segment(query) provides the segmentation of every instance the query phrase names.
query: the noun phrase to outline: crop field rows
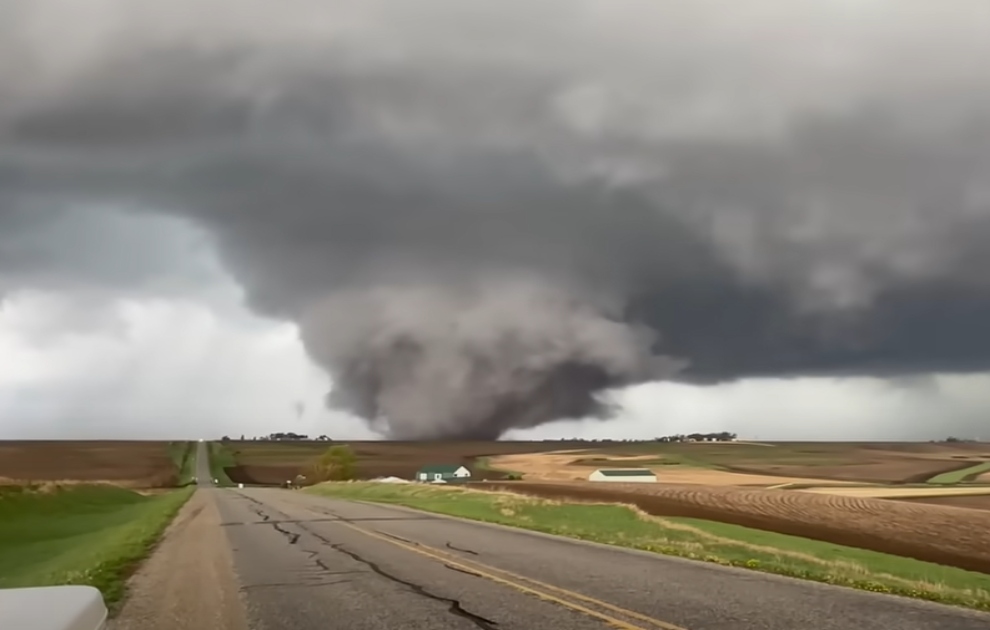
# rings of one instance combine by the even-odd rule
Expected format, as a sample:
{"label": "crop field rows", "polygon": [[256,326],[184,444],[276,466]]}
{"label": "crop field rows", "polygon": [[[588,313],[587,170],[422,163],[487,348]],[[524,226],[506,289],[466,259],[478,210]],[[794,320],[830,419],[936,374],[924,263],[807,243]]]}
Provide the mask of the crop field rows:
{"label": "crop field rows", "polygon": [[104,483],[133,488],[155,488],[172,487],[179,484],[181,471],[181,449],[176,449],[172,443],[160,441],[1,441],[0,446],[0,484],[16,484],[50,482],[73,483]]}

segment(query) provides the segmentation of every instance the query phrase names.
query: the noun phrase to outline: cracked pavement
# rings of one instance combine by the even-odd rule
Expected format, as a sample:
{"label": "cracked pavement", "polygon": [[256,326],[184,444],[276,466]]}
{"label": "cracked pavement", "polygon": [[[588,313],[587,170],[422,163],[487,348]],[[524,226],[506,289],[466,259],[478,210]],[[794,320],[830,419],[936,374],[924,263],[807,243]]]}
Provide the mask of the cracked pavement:
{"label": "cracked pavement", "polygon": [[[253,630],[346,628],[356,630],[375,630],[401,628],[499,630],[517,628],[602,629],[601,622],[511,589],[500,588],[477,576],[465,577],[464,572],[440,562],[396,549],[343,526],[341,516],[328,517],[329,508],[293,499],[322,500],[286,491],[250,489],[241,491],[214,491],[233,553]],[[414,515],[363,518],[356,514],[346,522],[364,525],[399,520],[428,524],[433,518]],[[471,555],[471,550],[454,551],[453,545],[450,552]]]}
{"label": "cracked pavement", "polygon": [[490,579],[494,575],[510,575],[584,595],[661,622],[657,623],[605,611],[628,623],[620,628],[712,630],[889,630],[984,630],[990,626],[990,616],[960,609],[596,545],[447,518],[398,507],[345,502],[286,490],[252,488],[241,490],[212,490],[229,540],[253,630],[337,628],[376,630],[402,628],[510,630],[602,630],[608,622]]}

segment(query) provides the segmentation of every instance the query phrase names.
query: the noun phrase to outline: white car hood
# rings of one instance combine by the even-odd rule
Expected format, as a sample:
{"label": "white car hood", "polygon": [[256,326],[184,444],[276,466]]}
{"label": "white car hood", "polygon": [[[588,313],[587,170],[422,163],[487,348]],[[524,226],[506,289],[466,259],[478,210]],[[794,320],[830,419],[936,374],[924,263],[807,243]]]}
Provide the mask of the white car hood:
{"label": "white car hood", "polygon": [[0,589],[0,627],[4,630],[102,630],[108,613],[100,591],[94,587],[73,585],[7,589]]}

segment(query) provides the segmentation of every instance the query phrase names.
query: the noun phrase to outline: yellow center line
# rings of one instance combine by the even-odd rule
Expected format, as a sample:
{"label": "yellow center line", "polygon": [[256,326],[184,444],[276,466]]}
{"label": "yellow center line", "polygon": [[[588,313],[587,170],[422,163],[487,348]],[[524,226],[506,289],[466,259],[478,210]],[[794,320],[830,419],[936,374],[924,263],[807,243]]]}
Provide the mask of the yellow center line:
{"label": "yellow center line", "polygon": [[[509,577],[517,581],[528,582],[546,590],[554,591],[571,598],[580,600],[625,616],[631,617],[656,626],[664,630],[686,630],[686,629],[622,607],[588,596],[525,576],[520,575],[507,570],[473,561],[462,560],[457,556],[446,551],[413,541],[402,541],[408,544],[426,549],[433,553],[455,560],[477,565]],[[379,532],[373,532],[391,538],[395,537]]]}
{"label": "yellow center line", "polygon": [[[552,602],[606,622],[622,630],[649,630],[563,598],[563,597],[584,602],[615,613],[644,622],[662,630],[687,630],[687,629],[578,593],[475,561],[467,561],[435,548],[419,543],[406,543],[390,536],[342,521],[334,524],[342,525],[367,536],[378,539],[407,550],[442,562],[454,568],[477,575],[489,580]],[[560,597],[544,591],[558,592]],[[535,587],[528,586],[523,582],[527,582]],[[502,574],[497,576],[493,571]]]}

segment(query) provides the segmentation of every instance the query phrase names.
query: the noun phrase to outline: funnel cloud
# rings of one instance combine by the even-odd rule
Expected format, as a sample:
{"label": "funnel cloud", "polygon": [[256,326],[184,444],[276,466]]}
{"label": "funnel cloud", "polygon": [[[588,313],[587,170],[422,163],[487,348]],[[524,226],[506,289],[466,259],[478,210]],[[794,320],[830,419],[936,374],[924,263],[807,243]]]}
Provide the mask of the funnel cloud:
{"label": "funnel cloud", "polygon": [[[610,417],[610,391],[659,379],[711,383],[747,378],[822,375],[899,377],[990,369],[990,140],[990,14],[984,0],[933,3],[927,0],[575,1],[468,3],[458,0],[215,1],[210,4],[137,0],[0,0],[0,292],[61,279],[78,285],[81,271],[68,255],[39,257],[19,236],[95,207],[141,216],[172,215],[203,228],[257,313],[296,322],[307,351],[333,382],[327,404],[355,413],[386,436],[411,439],[484,438],[565,418]],[[142,284],[144,275],[94,263],[83,270],[92,284]]]}

